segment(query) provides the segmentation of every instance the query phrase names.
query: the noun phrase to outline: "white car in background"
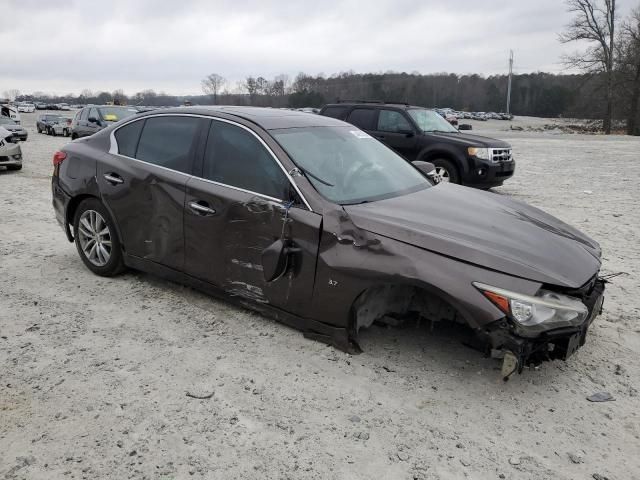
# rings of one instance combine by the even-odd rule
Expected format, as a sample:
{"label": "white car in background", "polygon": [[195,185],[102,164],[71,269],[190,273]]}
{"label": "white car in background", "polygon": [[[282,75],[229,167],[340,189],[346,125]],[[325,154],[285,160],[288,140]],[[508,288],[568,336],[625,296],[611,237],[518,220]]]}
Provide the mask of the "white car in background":
{"label": "white car in background", "polygon": [[36,109],[34,104],[28,103],[22,103],[18,104],[18,112],[25,113],[33,113]]}
{"label": "white car in background", "polygon": [[4,104],[0,104],[0,116],[4,116],[12,119],[18,124],[20,124],[20,114],[17,106],[13,104],[6,103]]}

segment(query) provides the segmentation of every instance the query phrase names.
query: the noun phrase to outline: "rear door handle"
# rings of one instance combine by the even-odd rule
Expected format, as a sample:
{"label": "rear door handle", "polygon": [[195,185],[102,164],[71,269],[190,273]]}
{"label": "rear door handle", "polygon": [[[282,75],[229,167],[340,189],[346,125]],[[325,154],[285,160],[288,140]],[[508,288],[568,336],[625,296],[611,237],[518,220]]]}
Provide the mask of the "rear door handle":
{"label": "rear door handle", "polygon": [[113,185],[116,185],[124,183],[124,180],[118,175],[112,172],[104,174],[104,178],[110,183]]}
{"label": "rear door handle", "polygon": [[216,214],[216,210],[211,208],[204,202],[199,202],[193,201],[189,203],[189,207],[196,213],[203,216],[208,216]]}

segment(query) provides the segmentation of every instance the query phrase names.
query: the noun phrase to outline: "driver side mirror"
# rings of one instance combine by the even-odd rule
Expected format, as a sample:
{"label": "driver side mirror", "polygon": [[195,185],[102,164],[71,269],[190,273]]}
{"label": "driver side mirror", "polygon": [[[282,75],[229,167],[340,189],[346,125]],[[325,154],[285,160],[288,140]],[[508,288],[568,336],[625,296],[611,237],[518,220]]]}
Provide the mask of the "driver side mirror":
{"label": "driver side mirror", "polygon": [[94,123],[100,125],[100,121],[95,117],[89,117],[88,120],[90,123]]}
{"label": "driver side mirror", "polygon": [[435,167],[432,163],[424,161],[413,161],[413,165],[417,168],[429,179],[435,184],[440,183],[441,179],[437,173]]}

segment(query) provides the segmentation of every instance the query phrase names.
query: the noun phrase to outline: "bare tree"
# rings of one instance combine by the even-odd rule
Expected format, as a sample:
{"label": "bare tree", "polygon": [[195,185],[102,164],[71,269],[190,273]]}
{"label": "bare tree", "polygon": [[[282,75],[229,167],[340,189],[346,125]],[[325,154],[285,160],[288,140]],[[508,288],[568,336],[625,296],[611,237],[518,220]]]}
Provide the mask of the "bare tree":
{"label": "bare tree", "polygon": [[5,97],[10,101],[14,101],[19,95],[20,97],[20,90],[16,89],[10,89],[3,92],[4,97]]}
{"label": "bare tree", "polygon": [[256,78],[256,93],[259,95],[264,95],[268,94],[268,91],[269,83],[264,77],[260,76],[260,77]]}
{"label": "bare tree", "polygon": [[93,92],[89,89],[83,89],[80,94],[80,98],[85,100],[94,96]]}
{"label": "bare tree", "polygon": [[258,92],[258,88],[257,81],[253,76],[248,76],[250,77],[247,77],[244,83],[244,88],[248,93],[250,98],[250,102],[253,106],[253,103]]}
{"label": "bare tree", "polygon": [[112,96],[113,100],[112,100],[114,105],[122,105],[126,104],[126,94],[125,94],[123,89],[117,89],[113,91]]}
{"label": "bare tree", "polygon": [[204,93],[213,96],[213,103],[216,104],[219,91],[221,91],[223,86],[226,82],[226,79],[217,73],[213,73],[204,78],[201,83],[202,89]]}
{"label": "bare tree", "polygon": [[606,83],[606,110],[603,122],[605,133],[610,134],[611,130],[613,99],[614,61],[616,12],[616,0],[566,0],[569,11],[575,14],[573,21],[568,25],[566,31],[560,35],[559,39],[563,43],[578,41],[586,41],[592,43],[585,51],[565,57],[565,64],[593,74],[604,74]]}
{"label": "bare tree", "polygon": [[638,111],[640,107],[640,6],[634,9],[621,26],[620,38],[618,44],[618,60],[622,86],[630,95],[630,100],[628,105],[627,126],[627,134],[632,135],[640,135],[640,126],[638,120]]}

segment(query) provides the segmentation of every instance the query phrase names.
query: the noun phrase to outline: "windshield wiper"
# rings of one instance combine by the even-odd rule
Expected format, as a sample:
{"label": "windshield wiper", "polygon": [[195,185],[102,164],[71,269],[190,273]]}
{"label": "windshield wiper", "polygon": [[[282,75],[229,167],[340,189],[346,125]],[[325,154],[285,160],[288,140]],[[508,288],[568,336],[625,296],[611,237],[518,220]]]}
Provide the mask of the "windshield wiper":
{"label": "windshield wiper", "polygon": [[316,180],[321,183],[325,185],[330,187],[334,187],[335,185],[328,182],[322,179],[305,169],[301,167],[297,167],[300,171]]}

